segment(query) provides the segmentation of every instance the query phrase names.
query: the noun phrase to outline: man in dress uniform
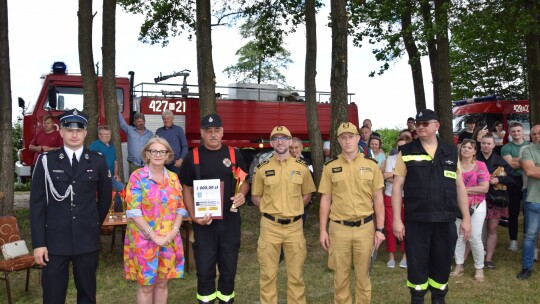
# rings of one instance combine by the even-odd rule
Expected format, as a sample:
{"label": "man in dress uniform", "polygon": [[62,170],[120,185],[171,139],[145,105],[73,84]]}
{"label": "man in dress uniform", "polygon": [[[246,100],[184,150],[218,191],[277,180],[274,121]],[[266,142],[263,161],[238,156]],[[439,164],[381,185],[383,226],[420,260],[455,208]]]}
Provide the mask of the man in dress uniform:
{"label": "man in dress uniform", "polygon": [[[457,240],[457,232],[455,221],[459,211],[462,215],[462,222],[459,230],[466,242],[469,238],[471,226],[466,187],[463,182],[458,163],[458,153],[455,146],[438,139],[436,134],[440,126],[436,113],[429,109],[417,113],[415,121],[418,138],[407,144],[402,146],[396,160],[392,193],[393,223],[393,231],[397,239],[406,241],[407,269],[407,283],[411,296],[411,303],[416,304],[424,303],[424,295],[430,290],[433,304],[445,303],[445,297],[448,291],[448,282],[451,264]],[[402,193],[404,204],[404,225],[401,219]]]}
{"label": "man in dress uniform", "polygon": [[86,129],[88,116],[74,108],[58,116],[61,127],[60,133],[63,139],[63,147],[56,151],[46,152],[39,157],[34,170],[30,198],[30,221],[32,241],[36,263],[43,266],[42,273],[43,303],[64,303],[68,285],[70,261],[73,266],[73,275],[77,291],[77,303],[96,303],[96,274],[100,241],[99,229],[107,214],[112,198],[111,177],[104,157],[97,152],[91,151],[82,146],[87,133]]}
{"label": "man in dress uniform", "polygon": [[369,275],[370,259],[375,245],[377,249],[385,239],[384,232],[384,202],[383,195],[384,179],[376,161],[366,156],[361,152],[358,144],[360,139],[357,127],[353,123],[347,122],[340,125],[337,132],[338,140],[342,150],[342,154],[327,161],[324,167],[318,191],[322,194],[320,209],[320,242],[324,250],[329,252],[328,267],[334,271],[334,304],[353,304],[350,288],[350,277],[351,267],[355,272],[355,303],[371,303],[371,284]]}
{"label": "man in dress uniform", "polygon": [[305,240],[303,232],[302,216],[304,212],[304,207],[309,203],[312,194],[316,189],[308,165],[305,160],[291,156],[289,150],[292,141],[290,132],[285,126],[276,126],[271,132],[270,141],[274,151],[272,156],[258,165],[255,171],[252,192],[252,201],[260,210],[262,214],[258,244],[258,258],[260,266],[260,303],[265,304],[277,304],[277,276],[281,250],[283,245],[288,281],[287,296],[287,303],[306,303],[303,269],[307,253]]}

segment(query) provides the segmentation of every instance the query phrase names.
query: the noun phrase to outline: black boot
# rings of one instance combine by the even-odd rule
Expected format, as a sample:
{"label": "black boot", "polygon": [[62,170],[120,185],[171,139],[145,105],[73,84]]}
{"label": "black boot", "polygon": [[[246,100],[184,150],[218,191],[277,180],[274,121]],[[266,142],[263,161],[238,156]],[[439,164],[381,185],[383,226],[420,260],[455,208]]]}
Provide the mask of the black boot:
{"label": "black boot", "polygon": [[418,290],[410,289],[411,299],[411,304],[424,304],[424,297],[427,292],[427,290]]}
{"label": "black boot", "polygon": [[432,301],[432,304],[445,304],[445,297],[448,291],[448,289],[440,290],[441,289],[430,288]]}

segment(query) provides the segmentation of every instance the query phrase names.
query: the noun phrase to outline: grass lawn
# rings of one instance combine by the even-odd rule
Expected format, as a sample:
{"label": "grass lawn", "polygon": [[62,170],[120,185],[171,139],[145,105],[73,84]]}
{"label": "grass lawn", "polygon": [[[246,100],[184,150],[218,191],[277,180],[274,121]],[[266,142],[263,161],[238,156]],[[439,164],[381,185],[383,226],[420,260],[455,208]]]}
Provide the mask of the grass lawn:
{"label": "grass lawn", "polygon": [[[540,276],[536,270],[528,281],[521,281],[516,278],[516,274],[521,268],[521,251],[514,253],[507,250],[508,240],[507,228],[500,227],[498,244],[494,259],[497,269],[485,271],[486,280],[482,283],[476,283],[473,278],[474,270],[471,262],[466,262],[466,272],[464,276],[450,280],[450,291],[447,299],[447,303],[540,303]],[[259,299],[258,281],[259,273],[256,253],[260,216],[256,207],[244,206],[241,210],[243,219],[242,230],[242,242],[236,281],[236,303],[258,303]],[[312,206],[305,232],[308,245],[308,256],[305,266],[304,276],[308,303],[333,303],[333,283],[332,272],[327,269],[327,254],[323,251],[318,242],[318,217]],[[119,233],[113,253],[109,252],[111,236],[102,236],[102,245],[98,275],[98,303],[135,303],[136,283],[123,280],[122,249],[119,245]],[[408,303],[409,293],[405,285],[406,279],[406,270],[397,268],[391,269],[386,267],[387,256],[384,243],[380,248],[372,279],[372,303]],[[37,271],[32,270],[31,274],[30,291],[25,294],[24,287],[25,272],[12,273],[12,295],[15,303],[41,303],[41,288],[38,281]],[[181,280],[172,280],[169,285],[169,303],[196,303],[196,274],[193,270]],[[30,247],[28,210],[21,209],[15,212],[24,237]],[[285,263],[280,263],[278,284],[279,303],[286,303],[286,280]],[[76,292],[74,284],[70,279],[67,303],[76,303]],[[6,299],[4,282],[0,282],[0,303],[5,303]],[[399,262],[401,253],[396,255]]]}

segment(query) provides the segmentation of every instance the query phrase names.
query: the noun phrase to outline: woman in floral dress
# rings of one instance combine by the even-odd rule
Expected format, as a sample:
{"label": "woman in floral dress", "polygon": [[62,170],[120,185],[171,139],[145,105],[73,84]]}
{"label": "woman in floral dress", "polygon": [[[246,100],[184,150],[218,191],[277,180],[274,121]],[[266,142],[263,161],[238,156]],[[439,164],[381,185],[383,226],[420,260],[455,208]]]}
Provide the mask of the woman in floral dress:
{"label": "woman in floral dress", "polygon": [[124,245],[124,267],[126,279],[137,281],[139,285],[137,293],[137,303],[166,303],[168,294],[167,283],[169,279],[182,278],[184,274],[184,255],[181,237],[179,231],[183,218],[188,216],[183,200],[180,183],[176,174],[165,169],[164,164],[169,163],[173,157],[173,152],[167,141],[161,138],[152,138],[142,150],[142,157],[146,164],[143,168],[137,170],[131,174],[126,193],[127,210],[126,214],[129,219]]}

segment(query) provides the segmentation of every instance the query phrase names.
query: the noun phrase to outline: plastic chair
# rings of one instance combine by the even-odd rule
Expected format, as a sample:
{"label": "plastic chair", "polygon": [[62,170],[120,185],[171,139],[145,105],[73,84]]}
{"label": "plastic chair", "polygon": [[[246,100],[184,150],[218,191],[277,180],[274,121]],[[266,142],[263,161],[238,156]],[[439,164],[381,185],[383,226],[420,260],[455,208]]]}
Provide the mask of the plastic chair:
{"label": "plastic chair", "polygon": [[[25,291],[28,292],[30,271],[31,268],[39,268],[37,267],[33,254],[28,254],[9,260],[0,260],[0,271],[4,273],[4,278],[0,278],[0,280],[6,281],[7,299],[8,304],[12,304],[11,294],[9,272],[27,270],[26,281],[26,286]],[[2,245],[20,240],[20,233],[16,218],[12,216],[0,216],[0,247]]]}

